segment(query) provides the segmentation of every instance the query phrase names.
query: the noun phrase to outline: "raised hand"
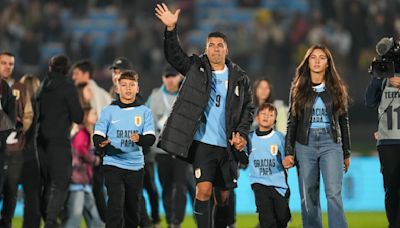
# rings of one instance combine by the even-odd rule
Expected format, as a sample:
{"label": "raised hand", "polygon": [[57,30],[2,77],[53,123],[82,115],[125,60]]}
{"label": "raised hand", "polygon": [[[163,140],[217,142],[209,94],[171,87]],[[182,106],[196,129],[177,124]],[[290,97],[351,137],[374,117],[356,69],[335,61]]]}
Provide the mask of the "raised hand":
{"label": "raised hand", "polygon": [[163,23],[163,24],[167,26],[167,30],[171,31],[174,29],[178,19],[180,11],[180,9],[177,9],[174,14],[170,11],[165,3],[160,4],[162,5],[158,4],[157,5],[155,9],[155,14]]}

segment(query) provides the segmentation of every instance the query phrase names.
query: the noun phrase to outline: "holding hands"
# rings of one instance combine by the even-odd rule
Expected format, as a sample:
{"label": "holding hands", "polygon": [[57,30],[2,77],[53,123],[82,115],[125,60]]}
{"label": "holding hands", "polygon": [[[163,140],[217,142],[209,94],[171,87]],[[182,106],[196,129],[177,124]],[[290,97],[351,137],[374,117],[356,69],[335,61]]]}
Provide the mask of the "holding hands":
{"label": "holding hands", "polygon": [[283,161],[283,165],[285,169],[288,169],[294,166],[294,156],[290,155],[287,155]]}
{"label": "holding hands", "polygon": [[177,9],[174,14],[170,11],[165,3],[161,3],[163,4],[157,4],[157,5],[155,9],[155,14],[163,23],[167,28],[168,31],[172,31],[174,29],[178,19],[180,11],[180,9]]}
{"label": "holding hands", "polygon": [[232,139],[229,140],[230,145],[235,147],[235,149],[239,151],[243,151],[244,147],[246,146],[247,142],[239,133],[240,132],[232,132]]}
{"label": "holding hands", "polygon": [[350,157],[345,159],[344,160],[344,170],[346,174],[348,170],[350,165]]}

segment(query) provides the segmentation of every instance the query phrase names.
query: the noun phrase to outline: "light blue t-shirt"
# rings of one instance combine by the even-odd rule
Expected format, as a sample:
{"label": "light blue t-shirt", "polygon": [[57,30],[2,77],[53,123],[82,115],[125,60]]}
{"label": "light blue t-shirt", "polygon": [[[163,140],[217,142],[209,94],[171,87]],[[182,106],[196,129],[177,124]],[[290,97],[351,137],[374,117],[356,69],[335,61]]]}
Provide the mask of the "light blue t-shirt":
{"label": "light blue t-shirt", "polygon": [[322,99],[318,94],[325,91],[325,85],[326,84],[322,83],[321,84],[313,87],[314,91],[318,93],[317,97],[313,106],[311,121],[311,125],[310,128],[328,128],[330,125],[330,123],[326,107]]}
{"label": "light blue t-shirt", "polygon": [[283,167],[282,162],[284,158],[284,137],[282,133],[273,130],[272,132],[267,135],[261,136],[257,136],[256,132],[251,132],[249,136],[251,143],[252,147],[249,156],[249,160],[250,182],[252,184],[256,183],[268,186],[273,186],[281,196],[285,196],[288,186],[286,179],[285,171]]}
{"label": "light blue t-shirt", "polygon": [[92,190],[92,186],[87,184],[70,184],[69,189],[69,191],[79,191],[90,192],[91,194]]}
{"label": "light blue t-shirt", "polygon": [[144,166],[144,158],[142,148],[130,140],[131,133],[137,133],[142,135],[151,134],[155,135],[154,131],[153,116],[151,110],[143,105],[135,107],[121,108],[117,105],[109,105],[102,110],[100,119],[96,122],[94,134],[100,135],[109,139],[114,147],[121,149],[123,153],[112,155],[113,156],[107,155],[103,158],[103,165],[109,165],[128,170],[141,170]]}
{"label": "light blue t-shirt", "polygon": [[224,69],[220,71],[213,71],[212,76],[211,91],[209,100],[207,105],[203,113],[203,117],[193,139],[207,144],[212,145],[223,147],[227,147],[226,127],[225,120],[225,109],[226,99],[228,84],[228,68],[226,64]]}

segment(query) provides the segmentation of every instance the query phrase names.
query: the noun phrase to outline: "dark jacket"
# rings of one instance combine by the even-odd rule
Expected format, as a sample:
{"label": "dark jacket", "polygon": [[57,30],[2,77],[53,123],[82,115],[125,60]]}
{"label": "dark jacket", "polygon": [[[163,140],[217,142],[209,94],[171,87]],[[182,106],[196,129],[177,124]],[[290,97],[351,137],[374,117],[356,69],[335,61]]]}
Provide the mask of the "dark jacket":
{"label": "dark jacket", "polygon": [[[165,31],[164,50],[168,62],[185,77],[185,79],[178,94],[176,102],[161,134],[160,139],[159,147],[172,154],[185,158],[191,163],[191,155],[189,155],[189,150],[199,123],[203,115],[203,111],[207,104],[210,96],[212,71],[211,66],[206,55],[199,56],[193,55],[189,58],[183,51],[180,46],[178,41],[177,30],[170,31]],[[226,60],[226,64],[229,70],[227,97],[225,111],[227,142],[233,132],[239,132],[241,136],[247,139],[248,132],[253,119],[253,108],[251,100],[251,91],[249,78],[243,70],[233,62]],[[229,145],[228,151],[231,156],[233,150]]]}
{"label": "dark jacket", "polygon": [[31,97],[31,101],[33,112],[32,123],[29,128],[26,132],[25,134],[26,140],[24,152],[24,160],[26,161],[37,160],[38,162],[36,143],[37,131],[38,131],[37,127],[38,111],[38,105],[36,105],[36,101],[35,97]]}
{"label": "dark jacket", "polygon": [[7,144],[7,152],[12,153],[21,153],[25,145],[26,139],[25,134],[23,131],[23,124],[26,102],[26,90],[25,85],[21,83],[18,81],[13,81],[11,88],[15,101],[15,111],[16,117],[15,128],[17,135],[16,137],[19,141],[13,144]]}
{"label": "dark jacket", "polygon": [[365,95],[365,105],[370,108],[377,108],[379,105],[380,104],[383,91],[386,85],[383,83],[386,83],[387,80],[374,77],[375,78],[372,78],[367,88]]}
{"label": "dark jacket", "polygon": [[8,125],[6,128],[3,124],[3,130],[0,130],[0,153],[3,153],[6,147],[5,146],[5,141],[12,129],[15,124],[16,119],[15,106],[15,98],[12,94],[11,89],[8,85],[6,81],[0,79],[0,99],[2,110],[0,114],[1,116],[5,113],[9,120],[10,121],[7,121]]}
{"label": "dark jacket", "polygon": [[80,104],[77,90],[71,80],[67,79],[66,76],[59,73],[52,72],[44,79],[41,90],[37,97],[37,101],[39,106],[38,120],[39,128],[38,136],[39,140],[44,140],[44,142],[53,141],[69,146],[70,142],[70,130],[73,122],[77,123],[81,123],[83,119],[83,111]]}
{"label": "dark jacket", "polygon": [[3,111],[4,111],[12,122],[15,123],[16,119],[15,97],[13,96],[11,88],[8,86],[7,82],[2,79],[0,79],[0,100]]}
{"label": "dark jacket", "polygon": [[16,120],[18,127],[18,128],[22,130],[22,128],[24,113],[26,102],[26,90],[25,85],[19,82],[20,81],[15,81],[11,87],[12,91],[16,101],[15,103],[16,107]]}
{"label": "dark jacket", "polygon": [[[313,91],[313,96],[310,103],[305,106],[302,110],[300,115],[293,116],[293,112],[291,102],[290,102],[288,122],[287,125],[287,132],[285,142],[285,151],[286,155],[295,155],[295,143],[296,141],[304,145],[308,145],[309,135],[309,131],[311,123],[312,111],[314,102],[317,97],[317,93]],[[319,95],[325,104],[328,115],[330,122],[330,126],[332,134],[332,137],[336,143],[342,143],[342,147],[345,159],[349,157],[351,153],[350,146],[350,139],[349,120],[347,111],[339,116],[332,111],[334,110],[333,103],[331,96],[326,90]]]}

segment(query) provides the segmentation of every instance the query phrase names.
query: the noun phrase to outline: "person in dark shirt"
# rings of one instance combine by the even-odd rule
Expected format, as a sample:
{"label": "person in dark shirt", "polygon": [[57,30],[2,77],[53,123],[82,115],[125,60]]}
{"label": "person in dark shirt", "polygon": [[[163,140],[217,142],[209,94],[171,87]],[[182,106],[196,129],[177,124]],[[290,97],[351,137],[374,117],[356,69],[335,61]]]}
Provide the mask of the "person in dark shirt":
{"label": "person in dark shirt", "polygon": [[59,55],[51,58],[49,62],[49,71],[42,84],[42,88],[38,95],[37,101],[39,106],[39,113],[38,122],[39,126],[38,133],[38,140],[39,154],[44,182],[44,189],[42,203],[42,213],[44,213],[45,223],[45,228],[56,227],[58,226],[57,218],[63,206],[67,196],[72,169],[72,159],[70,141],[70,130],[73,122],[78,124],[82,122],[83,118],[83,111],[80,105],[77,91],[72,81],[66,77],[69,67],[69,59],[65,56]]}
{"label": "person in dark shirt", "polygon": [[26,99],[26,90],[23,84],[13,78],[13,75],[15,63],[15,57],[12,53],[4,51],[5,52],[0,52],[0,77],[7,82],[11,89],[15,100],[15,110],[16,120],[13,131],[10,134],[6,141],[7,146],[4,158],[4,166],[0,167],[5,171],[2,182],[1,191],[3,194],[3,203],[1,213],[0,227],[11,227],[17,200],[17,191],[23,163],[23,151],[25,139],[25,133],[23,130],[23,122]]}

